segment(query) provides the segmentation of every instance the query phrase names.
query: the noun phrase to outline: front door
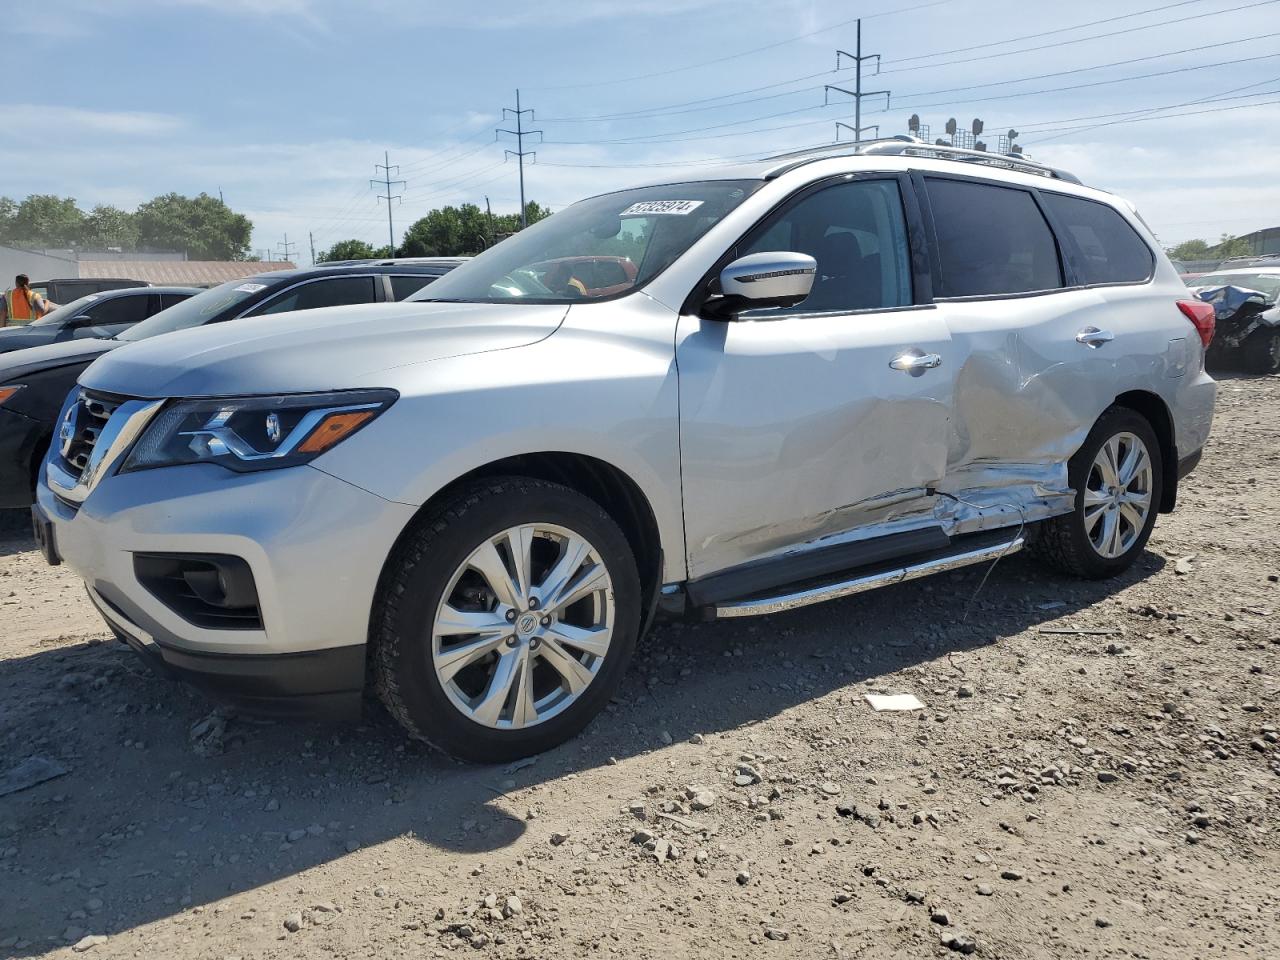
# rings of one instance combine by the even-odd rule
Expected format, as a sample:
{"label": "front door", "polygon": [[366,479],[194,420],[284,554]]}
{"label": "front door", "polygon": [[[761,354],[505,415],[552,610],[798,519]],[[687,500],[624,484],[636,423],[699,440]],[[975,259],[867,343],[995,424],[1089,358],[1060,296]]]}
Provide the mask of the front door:
{"label": "front door", "polygon": [[895,178],[845,179],[805,190],[739,244],[733,256],[766,251],[806,252],[817,260],[817,276],[808,300],[790,309],[751,311],[732,322],[682,315],[677,329],[683,490],[689,575],[694,579],[835,535],[879,528],[889,520],[931,515],[932,499],[926,490],[943,480],[955,370],[959,367],[945,323],[933,306],[914,304],[910,253],[900,182]]}

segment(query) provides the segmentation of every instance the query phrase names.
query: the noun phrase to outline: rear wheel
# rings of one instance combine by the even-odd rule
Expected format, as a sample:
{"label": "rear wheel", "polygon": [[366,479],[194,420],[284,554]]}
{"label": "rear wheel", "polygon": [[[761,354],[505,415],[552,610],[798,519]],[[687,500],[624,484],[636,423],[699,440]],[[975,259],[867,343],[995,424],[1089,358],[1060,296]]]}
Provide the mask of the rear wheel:
{"label": "rear wheel", "polygon": [[1162,463],[1160,445],[1147,419],[1129,408],[1113,407],[1102,415],[1069,465],[1069,480],[1077,495],[1072,513],[1044,521],[1030,547],[1034,553],[1062,571],[1091,580],[1113,576],[1128,568],[1144,549],[1154,524],[1162,493]]}
{"label": "rear wheel", "polygon": [[1280,373],[1280,327],[1258,327],[1241,345],[1245,367],[1250,373],[1271,374]]}
{"label": "rear wheel", "polygon": [[380,595],[375,630],[374,672],[377,691],[392,714],[415,736],[465,760],[499,762],[541,752],[575,735],[602,709],[619,685],[635,644],[640,621],[640,585],[634,559],[622,531],[595,502],[565,487],[514,477],[474,485],[417,523],[391,559]]}

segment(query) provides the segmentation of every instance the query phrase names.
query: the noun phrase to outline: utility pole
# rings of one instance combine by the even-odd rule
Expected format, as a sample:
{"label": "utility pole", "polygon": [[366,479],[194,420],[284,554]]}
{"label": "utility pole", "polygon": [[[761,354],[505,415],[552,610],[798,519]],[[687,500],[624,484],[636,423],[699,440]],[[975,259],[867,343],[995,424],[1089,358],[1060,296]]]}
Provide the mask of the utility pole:
{"label": "utility pole", "polygon": [[276,245],[283,248],[281,251],[283,261],[294,262],[289,248],[292,246],[296,247],[297,243],[292,243],[288,240],[287,233],[285,233],[283,242]]}
{"label": "utility pole", "polygon": [[407,185],[407,181],[390,179],[394,173],[398,173],[398,166],[392,167],[389,163],[389,152],[384,152],[384,165],[375,165],[375,169],[381,169],[385,171],[383,178],[370,180],[371,186],[382,184],[386,193],[378,195],[379,199],[387,202],[390,256],[395,257],[395,247],[392,214],[392,199],[399,200],[401,195],[392,195],[391,187],[403,188]]}
{"label": "utility pole", "polygon": [[218,189],[219,197],[219,202],[225,206],[225,201],[223,197],[223,192],[221,187],[219,185]]}
{"label": "utility pole", "polygon": [[316,262],[316,255],[313,232],[309,231],[309,237],[311,257],[311,264],[314,266]]}
{"label": "utility pole", "polygon": [[863,92],[862,87],[863,61],[875,60],[875,76],[880,73],[880,54],[863,55],[861,41],[861,20],[858,18],[856,26],[856,40],[855,53],[851,54],[842,50],[837,50],[837,70],[841,69],[841,58],[845,57],[854,61],[855,69],[855,86],[853,91],[838,86],[826,85],[824,89],[824,105],[830,102],[829,97],[832,90],[855,98],[855,122],[853,126],[837,122],[836,127],[836,139],[839,140],[839,132],[842,127],[852,132],[855,143],[860,142],[864,131],[875,129],[878,136],[878,125],[863,127],[861,122],[862,102],[863,98],[884,95],[886,99],[885,110],[889,109],[891,93],[887,90]]}
{"label": "utility pole", "polygon": [[488,236],[486,245],[486,249],[492,246],[494,241],[493,221],[493,217],[489,199],[487,195],[485,196],[487,221],[488,227]]}
{"label": "utility pole", "polygon": [[524,115],[528,113],[530,121],[534,119],[534,112],[531,108],[521,109],[520,100],[520,91],[516,89],[516,105],[514,109],[503,108],[503,121],[513,116],[517,124],[515,130],[499,128],[495,131],[496,139],[500,139],[501,134],[505,133],[516,138],[517,150],[505,150],[505,156],[516,156],[518,160],[520,195],[520,220],[522,229],[527,227],[527,218],[524,187],[524,159],[526,155],[536,159],[536,152],[524,150],[523,138],[527,136],[542,136],[542,130],[526,130],[523,125]]}

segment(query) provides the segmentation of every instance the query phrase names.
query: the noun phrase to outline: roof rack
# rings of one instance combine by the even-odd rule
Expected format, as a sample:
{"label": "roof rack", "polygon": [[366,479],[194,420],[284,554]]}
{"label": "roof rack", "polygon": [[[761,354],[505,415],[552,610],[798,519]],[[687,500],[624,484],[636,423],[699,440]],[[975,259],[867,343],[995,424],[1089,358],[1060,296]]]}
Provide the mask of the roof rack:
{"label": "roof rack", "polygon": [[784,162],[766,172],[766,179],[772,179],[793,169],[818,160],[839,157],[878,155],[902,155],[980,164],[1021,171],[1081,185],[1079,178],[1069,172],[1033,161],[1024,157],[927,143],[916,138],[905,136],[896,136],[891,138],[810,148],[767,158]]}

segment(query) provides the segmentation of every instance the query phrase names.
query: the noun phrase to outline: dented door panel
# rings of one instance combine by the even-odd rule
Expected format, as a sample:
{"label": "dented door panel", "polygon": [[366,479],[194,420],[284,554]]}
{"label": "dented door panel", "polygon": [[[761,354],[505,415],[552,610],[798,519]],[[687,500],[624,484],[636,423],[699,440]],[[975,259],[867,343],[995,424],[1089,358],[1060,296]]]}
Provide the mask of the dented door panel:
{"label": "dented door panel", "polygon": [[[936,309],[914,309],[830,316],[800,316],[760,322],[725,322],[684,315],[677,332],[677,360],[680,378],[682,468],[689,575],[694,578],[800,546],[818,546],[826,539],[891,523],[933,522],[934,500],[925,491],[942,480],[946,467],[952,386],[960,358]],[[942,365],[918,375],[890,368],[890,361],[911,347],[941,355]]]}
{"label": "dented door panel", "polygon": [[[1146,284],[1069,290],[1033,296],[977,301],[950,301],[938,305],[965,363],[957,375],[954,415],[949,441],[946,491],[990,508],[998,501],[1017,506],[1029,521],[1071,510],[1074,494],[1067,480],[1067,464],[1096,421],[1121,393],[1137,389],[1171,400],[1186,369],[1185,340],[1180,338],[1168,293]],[[955,532],[968,532],[977,511],[957,509]],[[1089,337],[1089,329],[1112,335],[1092,346],[1076,337]]]}

